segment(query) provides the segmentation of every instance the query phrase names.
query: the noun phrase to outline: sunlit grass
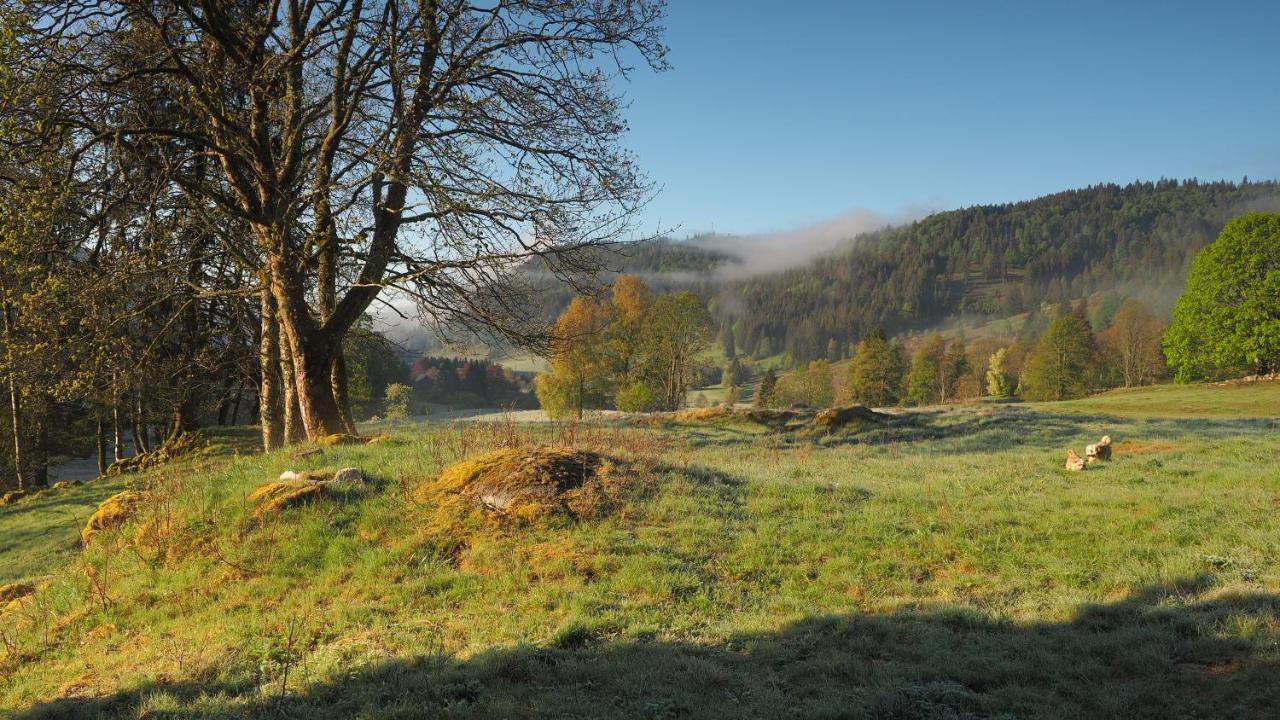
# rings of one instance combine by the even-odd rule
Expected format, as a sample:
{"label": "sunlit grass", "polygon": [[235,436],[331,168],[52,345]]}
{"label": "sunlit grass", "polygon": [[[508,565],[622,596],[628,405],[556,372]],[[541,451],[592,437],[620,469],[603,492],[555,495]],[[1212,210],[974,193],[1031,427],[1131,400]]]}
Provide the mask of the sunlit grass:
{"label": "sunlit grass", "polygon": [[[934,412],[867,434],[791,437],[750,425],[685,423],[675,426],[424,425],[400,431],[379,445],[335,448],[301,460],[288,452],[226,459],[203,470],[181,463],[151,476],[169,535],[140,545],[134,527],[80,555],[26,548],[21,563],[0,552],[0,567],[55,579],[37,598],[1,619],[9,644],[0,668],[0,706],[68,716],[255,717],[771,717],[780,715],[897,717],[1269,716],[1280,663],[1280,573],[1275,540],[1280,534],[1280,438],[1268,420],[1228,417],[1107,419],[1118,406],[1167,406],[1177,391],[1158,390],[1104,397],[1073,408],[1000,406]],[[602,519],[469,527],[460,544],[444,542],[413,491],[455,460],[495,446],[535,442],[570,444],[652,461],[648,490]],[[378,481],[372,492],[256,520],[246,498],[253,488],[287,469],[314,470],[358,465]],[[1105,433],[1116,438],[1116,460],[1079,475],[1060,469],[1068,445],[1080,449]],[[1213,408],[1261,406],[1223,389],[1199,387],[1194,392]],[[72,535],[79,527],[41,514],[48,531]]]}

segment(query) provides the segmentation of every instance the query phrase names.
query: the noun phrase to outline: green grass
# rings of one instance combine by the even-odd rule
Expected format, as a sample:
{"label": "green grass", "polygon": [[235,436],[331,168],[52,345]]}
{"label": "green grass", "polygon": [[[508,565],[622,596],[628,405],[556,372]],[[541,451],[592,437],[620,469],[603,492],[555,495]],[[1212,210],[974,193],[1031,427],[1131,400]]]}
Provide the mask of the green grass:
{"label": "green grass", "polygon": [[1199,417],[1280,418],[1280,380],[1248,383],[1166,385],[1140,388],[1118,389],[1080,400],[1060,402],[1044,406],[1058,412],[1103,413],[1116,416],[1138,417],[1194,418]]}
{"label": "green grass", "polygon": [[79,555],[80,530],[101,501],[125,488],[126,482],[124,478],[111,478],[62,490],[49,490],[12,506],[0,509],[0,585],[39,578],[55,571]]}
{"label": "green grass", "polygon": [[[866,434],[791,437],[746,424],[687,423],[676,426],[424,426],[377,446],[337,448],[299,461],[286,452],[166,468],[147,478],[159,499],[155,516],[169,519],[168,542],[138,542],[135,526],[73,558],[52,549],[46,561],[0,559],[0,567],[28,567],[54,578],[34,601],[1,617],[0,705],[19,717],[228,717],[342,718],[355,717],[1275,717],[1280,708],[1280,437],[1269,420],[1216,411],[1199,418],[1121,416],[1123,407],[1178,405],[1164,388],[1062,405],[980,407],[923,413]],[[443,533],[412,491],[457,458],[514,441],[566,441],[656,463],[640,479],[645,489],[604,520],[455,528]],[[283,470],[358,465],[378,480],[374,489],[257,522],[243,498]],[[1116,460],[1081,475],[1061,470],[1066,447],[1081,448],[1104,433],[1116,439]],[[1194,389],[1211,408],[1255,407],[1232,389],[1202,386]]]}

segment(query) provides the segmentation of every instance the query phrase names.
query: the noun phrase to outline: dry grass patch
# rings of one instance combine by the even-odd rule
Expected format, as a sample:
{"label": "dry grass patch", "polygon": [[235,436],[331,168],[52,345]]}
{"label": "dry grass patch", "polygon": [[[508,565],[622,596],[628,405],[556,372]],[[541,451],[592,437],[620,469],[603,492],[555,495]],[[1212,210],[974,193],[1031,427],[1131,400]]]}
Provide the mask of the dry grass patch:
{"label": "dry grass patch", "polygon": [[674,414],[673,419],[677,421],[685,422],[694,421],[704,421],[728,417],[732,415],[734,411],[728,407],[721,405],[679,411]]}
{"label": "dry grass patch", "polygon": [[1125,441],[1116,443],[1112,446],[1114,455],[1142,455],[1164,453],[1186,448],[1185,444],[1159,441]]}
{"label": "dry grass patch", "polygon": [[36,591],[35,585],[28,583],[15,583],[11,584],[0,585],[0,610],[8,605],[32,594]]}
{"label": "dry grass patch", "polygon": [[96,511],[89,519],[81,534],[81,543],[87,545],[93,537],[104,531],[118,528],[135,515],[148,500],[147,493],[135,490],[127,490],[110,497],[101,503]]}

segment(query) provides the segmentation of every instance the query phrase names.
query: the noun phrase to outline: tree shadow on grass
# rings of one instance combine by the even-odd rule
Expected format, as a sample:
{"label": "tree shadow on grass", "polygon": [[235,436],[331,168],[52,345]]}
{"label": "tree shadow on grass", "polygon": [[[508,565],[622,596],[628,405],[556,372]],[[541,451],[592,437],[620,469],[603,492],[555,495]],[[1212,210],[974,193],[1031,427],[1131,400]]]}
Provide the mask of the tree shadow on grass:
{"label": "tree shadow on grass", "polygon": [[889,615],[811,616],[773,633],[743,635],[718,645],[610,639],[592,630],[567,631],[547,645],[495,649],[464,660],[436,655],[398,659],[360,668],[283,695],[247,684],[154,683],[104,698],[62,700],[27,709],[20,718],[307,718],[635,718],[837,718],[1104,718],[1272,718],[1280,716],[1279,596],[1258,594],[1225,596],[1193,602],[1185,600],[1213,587],[1210,576],[1146,588],[1117,603],[1083,607],[1072,620],[1022,625],[1000,621],[958,607],[926,607]]}

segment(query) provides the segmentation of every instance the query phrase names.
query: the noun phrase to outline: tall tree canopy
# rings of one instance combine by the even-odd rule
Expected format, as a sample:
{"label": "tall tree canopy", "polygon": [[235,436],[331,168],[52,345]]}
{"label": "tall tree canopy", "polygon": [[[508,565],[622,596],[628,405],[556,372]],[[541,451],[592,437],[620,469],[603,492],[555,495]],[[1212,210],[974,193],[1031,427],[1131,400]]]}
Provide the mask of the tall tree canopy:
{"label": "tall tree canopy", "polygon": [[[68,174],[101,203],[97,225],[109,234],[138,227],[112,215],[114,189],[148,176],[169,185],[197,221],[217,226],[223,217],[244,227],[244,233],[223,233],[193,256],[231,257],[264,289],[263,311],[278,327],[281,362],[287,414],[294,404],[305,432],[312,437],[351,429],[340,352],[343,337],[388,286],[410,296],[434,320],[478,328],[529,344],[540,338],[524,322],[527,307],[512,269],[535,255],[554,273],[577,273],[591,255],[573,251],[625,237],[650,188],[619,141],[625,130],[617,79],[633,62],[663,69],[662,0],[583,2],[507,0],[478,5],[462,0],[287,0],[271,3],[33,0],[25,5],[36,22],[24,37],[18,75],[57,77],[58,96],[40,122],[60,129],[76,163]],[[264,350],[264,367],[278,362]]]}
{"label": "tall tree canopy", "polygon": [[1187,280],[1186,290],[1174,308],[1174,321],[1163,341],[1168,359],[1178,380],[1184,381],[1201,378],[1219,378],[1247,372],[1265,373],[1280,370],[1280,214],[1255,213],[1237,218],[1226,226],[1217,240],[1205,247],[1196,258]]}
{"label": "tall tree canopy", "polygon": [[1067,312],[1053,320],[1038,342],[1026,369],[1021,393],[1024,399],[1036,401],[1062,400],[1083,397],[1089,390],[1088,382],[1095,365],[1096,355],[1095,343],[1088,323],[1076,312]]}

